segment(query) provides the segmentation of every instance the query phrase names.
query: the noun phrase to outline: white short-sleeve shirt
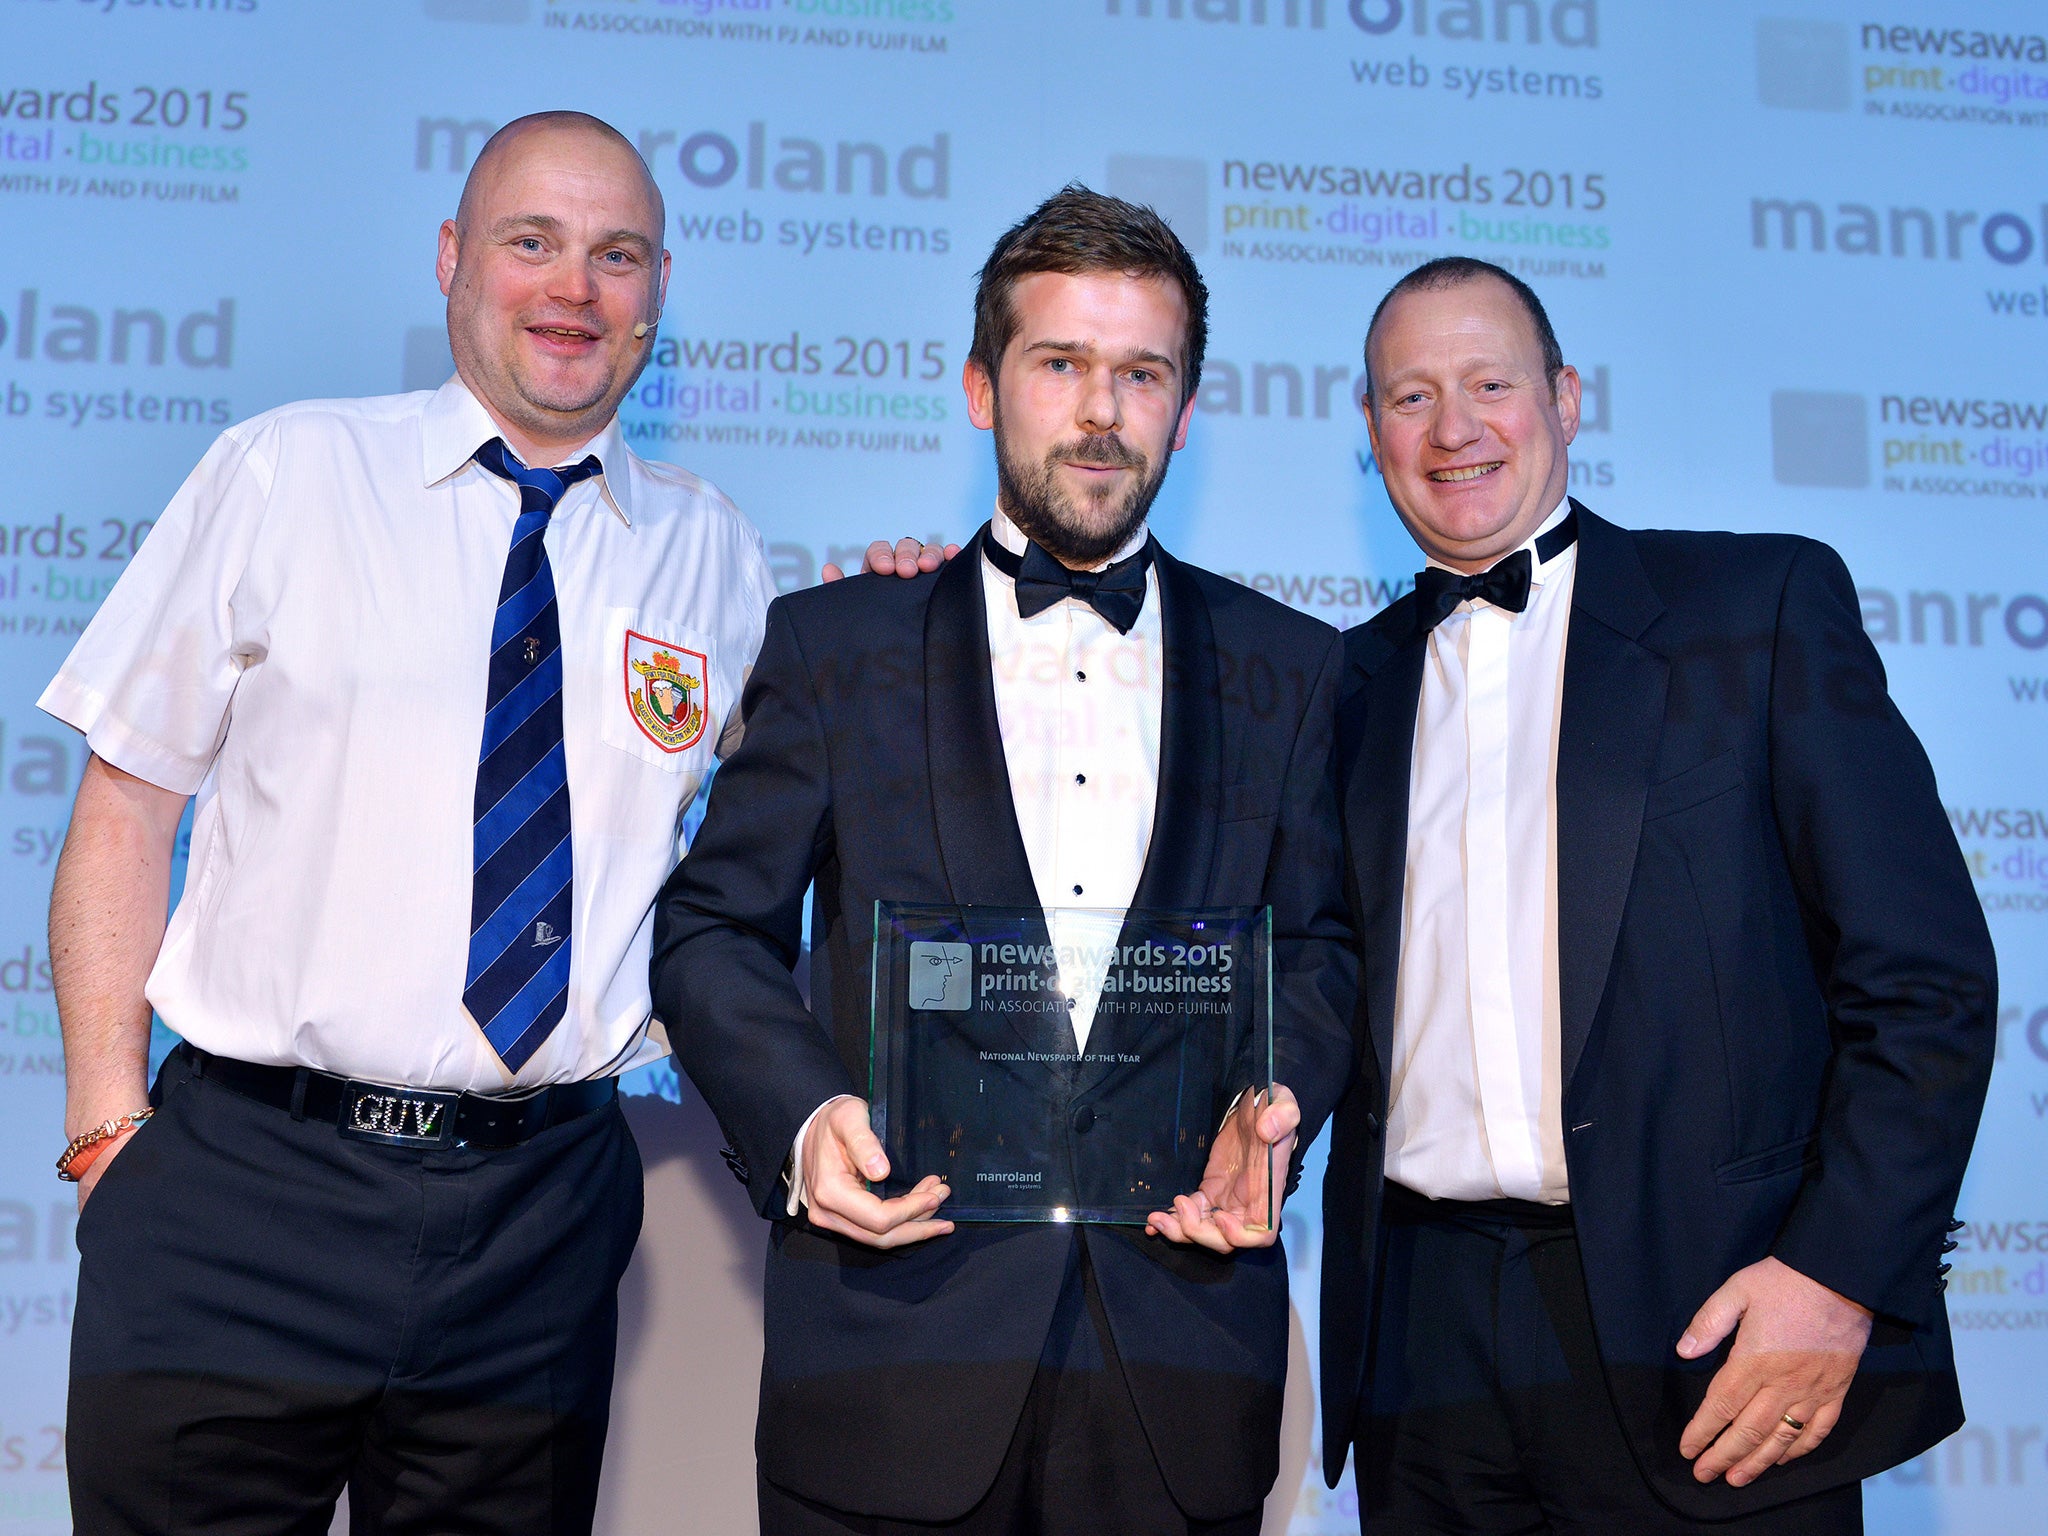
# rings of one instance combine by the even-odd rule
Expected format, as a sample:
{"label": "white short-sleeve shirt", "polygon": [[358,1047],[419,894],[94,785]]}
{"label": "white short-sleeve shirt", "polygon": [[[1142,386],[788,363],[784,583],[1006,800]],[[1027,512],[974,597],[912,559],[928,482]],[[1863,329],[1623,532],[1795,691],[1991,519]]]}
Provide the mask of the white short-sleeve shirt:
{"label": "white short-sleeve shirt", "polygon": [[40,701],[114,767],[196,799],[186,886],[147,984],[147,998],[170,1027],[207,1051],[265,1064],[303,1065],[379,1083],[496,1092],[617,1072],[659,1057],[647,981],[653,899],[678,854],[679,824],[731,726],[774,592],[759,533],[718,490],[685,471],[633,455],[615,422],[564,464],[595,452],[605,472],[568,490],[545,534],[560,610],[573,863],[572,961],[566,1018],[514,1078],[462,1009],[472,894],[474,800],[492,624],[520,497],[471,458],[498,429],[459,379],[433,393],[287,405],[225,431],[182,487]]}

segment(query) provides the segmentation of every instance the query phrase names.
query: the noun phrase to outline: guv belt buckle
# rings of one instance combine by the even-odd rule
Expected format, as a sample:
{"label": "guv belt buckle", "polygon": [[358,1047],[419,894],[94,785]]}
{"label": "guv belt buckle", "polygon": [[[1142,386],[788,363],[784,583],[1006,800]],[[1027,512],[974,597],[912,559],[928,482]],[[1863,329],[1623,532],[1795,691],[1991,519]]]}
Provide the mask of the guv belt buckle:
{"label": "guv belt buckle", "polygon": [[343,1137],[403,1147],[437,1147],[452,1144],[457,1096],[390,1088],[383,1085],[350,1081],[345,1084],[337,1127]]}

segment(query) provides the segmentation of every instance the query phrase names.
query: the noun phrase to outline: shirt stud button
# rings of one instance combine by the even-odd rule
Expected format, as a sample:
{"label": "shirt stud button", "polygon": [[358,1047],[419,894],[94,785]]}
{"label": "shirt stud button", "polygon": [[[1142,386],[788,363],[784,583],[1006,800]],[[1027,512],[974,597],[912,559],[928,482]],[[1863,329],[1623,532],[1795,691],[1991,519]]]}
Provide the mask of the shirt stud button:
{"label": "shirt stud button", "polygon": [[1085,682],[1087,678],[1086,670],[1077,670],[1075,674],[1077,680]]}
{"label": "shirt stud button", "polygon": [[1073,893],[1077,896],[1083,894],[1083,887],[1079,884],[1075,884],[1073,887]]}
{"label": "shirt stud button", "polygon": [[1077,773],[1075,777],[1075,783],[1083,785],[1087,782],[1086,775]]}

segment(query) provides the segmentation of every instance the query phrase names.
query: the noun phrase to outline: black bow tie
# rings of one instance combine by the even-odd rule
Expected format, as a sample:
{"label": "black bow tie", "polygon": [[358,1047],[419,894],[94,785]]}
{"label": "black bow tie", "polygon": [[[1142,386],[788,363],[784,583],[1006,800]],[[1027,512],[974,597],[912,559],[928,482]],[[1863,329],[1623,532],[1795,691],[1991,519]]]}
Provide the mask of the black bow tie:
{"label": "black bow tie", "polygon": [[1527,549],[1517,550],[1483,572],[1469,575],[1435,566],[1427,567],[1415,577],[1418,631],[1425,636],[1466,601],[1482,600],[1515,614],[1526,610],[1536,561],[1548,562],[1574,541],[1576,534],[1576,512],[1569,512],[1559,524],[1535,541],[1535,556]]}
{"label": "black bow tie", "polygon": [[1533,560],[1528,550],[1518,550],[1483,572],[1469,575],[1435,566],[1424,568],[1415,578],[1418,607],[1418,624],[1425,635],[1452,614],[1462,602],[1481,600],[1516,614],[1526,609],[1531,583]]}
{"label": "black bow tie", "polygon": [[1099,571],[1074,571],[1063,565],[1032,541],[1021,556],[1004,549],[990,532],[983,540],[984,553],[993,566],[1013,578],[1019,617],[1028,619],[1070,596],[1090,606],[1119,633],[1128,634],[1141,613],[1146,593],[1146,567],[1151,555],[1151,541],[1135,553]]}

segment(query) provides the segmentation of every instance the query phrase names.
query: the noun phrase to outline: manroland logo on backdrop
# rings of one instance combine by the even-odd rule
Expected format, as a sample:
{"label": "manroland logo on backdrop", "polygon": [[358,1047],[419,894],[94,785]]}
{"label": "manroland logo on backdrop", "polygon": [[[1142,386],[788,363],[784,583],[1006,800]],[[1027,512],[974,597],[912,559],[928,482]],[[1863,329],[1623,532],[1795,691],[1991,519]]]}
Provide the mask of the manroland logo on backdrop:
{"label": "manroland logo on backdrop", "polygon": [[1107,15],[1314,30],[1349,28],[1368,36],[1475,42],[1520,43],[1590,48],[1598,46],[1598,0],[1104,0]]}
{"label": "manroland logo on backdrop", "polygon": [[[882,219],[847,210],[892,202],[915,208],[950,199],[952,135],[944,130],[905,142],[872,135],[850,138],[792,133],[758,120],[739,130],[715,129],[642,131],[640,149],[659,175],[678,174],[686,187],[671,230],[685,242],[776,247],[803,256],[837,253],[923,257],[949,254],[953,238],[947,226],[894,214]],[[758,214],[745,199],[756,195],[775,201],[781,213]],[[707,209],[699,195],[713,199]]]}
{"label": "manroland logo on backdrop", "polygon": [[[230,296],[181,314],[176,306],[77,303],[30,288],[18,291],[10,310],[0,308],[0,369],[13,364],[13,372],[0,375],[0,425],[30,420],[63,423],[76,429],[92,423],[151,424],[218,428],[233,419],[229,399],[201,394],[212,371],[233,367],[237,302]],[[168,388],[149,388],[164,372],[180,379]],[[110,381],[107,369],[122,370]]]}
{"label": "manroland logo on backdrop", "polygon": [[1803,110],[1850,111],[1859,100],[1864,114],[1896,120],[2039,128],[2048,122],[2048,35],[1947,24],[1850,23],[1767,17],[1756,22],[1758,99],[1766,106]]}
{"label": "manroland logo on backdrop", "polygon": [[[759,120],[740,125],[679,129],[641,129],[637,136],[637,147],[659,178],[679,178],[691,189],[900,197],[916,200],[944,200],[950,196],[951,135],[943,131],[901,143],[866,134],[851,138],[795,133]],[[500,123],[490,118],[447,116],[420,116],[415,123],[414,170],[463,175]]]}
{"label": "manroland logo on backdrop", "polygon": [[[639,130],[638,149],[671,195],[671,237],[693,245],[770,246],[802,256],[836,253],[921,257],[947,255],[953,243],[949,227],[914,216],[869,217],[876,204],[914,211],[950,201],[953,138],[945,129],[912,138],[791,131],[783,125],[758,120],[739,125]],[[414,167],[419,172],[463,174],[498,124],[489,119],[421,116],[416,123]]]}
{"label": "manroland logo on backdrop", "polygon": [[[2036,1120],[2048,1122],[2048,1006],[2036,1006],[2033,1000],[2015,1003],[2002,997],[1998,1015],[1991,1107],[2019,1097]],[[2048,1220],[2035,1224],[2029,1241],[2008,1230],[1985,1244],[1986,1251],[2003,1252],[2018,1251],[2048,1258]],[[2019,813],[2013,808],[1950,807],[1949,812],[1952,824],[1971,818],[2010,817]],[[2034,1291],[2044,1308],[2038,1326],[2048,1330],[2048,1272],[2044,1272]]]}
{"label": "manroland logo on backdrop", "polygon": [[1982,256],[2008,268],[2039,259],[2048,264],[2048,200],[2024,214],[2004,209],[1983,214],[1978,211],[1840,201],[1825,210],[1821,200],[1812,197],[1761,196],[1750,198],[1750,236],[1753,249],[1880,258],[1961,261]]}
{"label": "manroland logo on backdrop", "polygon": [[1283,158],[1227,158],[1216,164],[1192,158],[1113,154],[1108,160],[1106,185],[1113,194],[1157,208],[1198,255],[1219,237],[1222,258],[1296,264],[1407,268],[1447,248],[1481,249],[1526,278],[1604,277],[1611,234],[1605,216],[1610,197],[1605,172],[1580,165],[1410,164]]}
{"label": "manroland logo on backdrop", "polygon": [[1874,452],[1869,398],[1858,392],[1779,389],[1770,398],[1774,480],[1795,487],[1865,489],[1872,483],[1874,457],[1886,492],[2009,500],[2036,500],[2048,494],[2048,401],[1930,393],[1891,393],[1879,396]]}
{"label": "manroland logo on backdrop", "polygon": [[[2018,653],[2023,664],[2048,649],[2048,597],[2025,591],[1961,591],[1864,586],[1857,588],[1863,627],[1873,642],[1882,646],[1906,646],[1959,653],[1953,659],[1963,662],[1966,651],[1988,652],[1994,666]],[[2032,709],[2048,703],[2048,677],[2036,673],[2008,673],[2001,696],[2016,707]],[[1973,666],[1973,675],[1995,689],[1996,681]]]}
{"label": "manroland logo on backdrop", "polygon": [[2048,286],[2015,269],[2048,264],[2048,199],[2014,198],[2012,207],[1992,211],[1828,200],[1810,196],[1752,196],[1749,203],[1749,237],[1752,250],[1794,255],[1968,264],[1989,261],[1991,273],[2006,270],[2024,284],[1982,289],[1989,312],[2000,318],[2048,318]]}
{"label": "manroland logo on backdrop", "polygon": [[1599,46],[1597,0],[1104,0],[1107,16],[1267,29],[1277,33],[1328,33],[1358,42],[1383,41],[1404,48],[1399,57],[1366,56],[1349,59],[1351,81],[1356,87],[1399,91],[1440,90],[1467,101],[1483,95],[1578,101],[1600,100],[1605,90],[1600,76],[1558,69],[1492,64],[1474,67],[1470,54],[1415,56],[1405,48],[1440,43],[1591,51]]}

